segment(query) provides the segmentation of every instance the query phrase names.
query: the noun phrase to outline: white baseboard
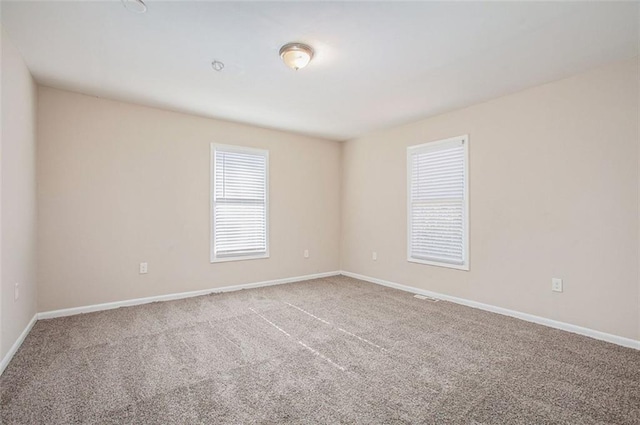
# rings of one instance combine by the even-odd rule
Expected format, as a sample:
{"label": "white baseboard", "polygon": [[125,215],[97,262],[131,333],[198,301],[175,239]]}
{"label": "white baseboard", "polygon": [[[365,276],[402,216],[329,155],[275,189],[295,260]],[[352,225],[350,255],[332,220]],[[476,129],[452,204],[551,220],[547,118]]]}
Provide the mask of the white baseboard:
{"label": "white baseboard", "polygon": [[346,271],[333,271],[323,273],[259,282],[201,290],[142,298],[86,306],[38,313],[32,318],[27,326],[0,363],[0,375],[2,374],[32,328],[37,320],[53,318],[143,304],[159,301],[168,301],[222,292],[226,292],[282,284],[333,276],[340,274],[373,283],[413,293],[424,295],[487,311],[509,316],[550,327],[575,333],[623,346],[640,350],[640,341],[566,323],[504,308],[465,299],[438,293]]}
{"label": "white baseboard", "polygon": [[0,364],[0,375],[2,374],[15,354],[18,350],[34,325],[37,320],[37,314],[35,314],[25,328],[18,338],[14,343],[10,349],[6,354],[2,360]]}
{"label": "white baseboard", "polygon": [[175,300],[199,296],[214,293],[227,292],[260,287],[276,285],[339,275],[339,271],[328,272],[267,281],[244,284],[201,290],[141,298],[84,306],[57,310],[37,313],[38,320],[54,318],[86,313],[119,308],[121,307],[139,305],[153,302]]}
{"label": "white baseboard", "polygon": [[566,331],[594,338],[622,346],[640,350],[640,341],[611,334],[563,322],[495,306],[465,299],[434,292],[392,282],[346,271],[340,271],[343,275],[381,285],[409,292],[427,296],[479,309],[512,317]]}

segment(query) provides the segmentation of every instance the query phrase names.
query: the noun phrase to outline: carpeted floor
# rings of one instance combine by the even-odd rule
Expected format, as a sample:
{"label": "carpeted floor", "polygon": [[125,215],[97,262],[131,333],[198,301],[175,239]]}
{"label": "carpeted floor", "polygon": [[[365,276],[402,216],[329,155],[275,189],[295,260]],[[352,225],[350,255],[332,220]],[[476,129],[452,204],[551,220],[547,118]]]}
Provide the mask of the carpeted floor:
{"label": "carpeted floor", "polygon": [[411,294],[341,276],[316,280],[125,308],[38,322],[0,379],[1,424],[127,423],[132,424],[285,424],[358,423],[365,424],[421,423],[432,424],[640,424],[640,352],[530,323],[442,301],[436,303],[413,298]]}

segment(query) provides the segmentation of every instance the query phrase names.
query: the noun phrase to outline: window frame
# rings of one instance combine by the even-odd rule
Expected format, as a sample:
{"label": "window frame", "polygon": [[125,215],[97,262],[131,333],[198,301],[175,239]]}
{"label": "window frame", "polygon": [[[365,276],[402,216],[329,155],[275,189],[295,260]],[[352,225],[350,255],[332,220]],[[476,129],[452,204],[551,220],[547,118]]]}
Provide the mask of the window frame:
{"label": "window frame", "polygon": [[[242,146],[214,143],[210,143],[210,196],[209,200],[210,212],[210,262],[215,263],[250,260],[261,259],[266,259],[270,257],[269,218],[269,173],[269,151],[264,149]],[[264,253],[254,255],[227,257],[217,258],[215,254],[215,156],[216,150],[227,152],[247,153],[257,155],[261,155],[265,157],[265,235],[266,249]]]}
{"label": "window frame", "polygon": [[[469,203],[469,134],[440,140],[433,141],[417,145],[408,146],[406,156],[407,182],[407,195],[406,202],[407,212],[406,216],[407,220],[407,261],[409,262],[466,271],[470,270],[469,241],[469,218],[470,214]],[[463,224],[464,228],[463,235],[463,250],[464,260],[462,265],[443,262],[413,258],[411,246],[412,236],[412,221],[411,217],[412,211],[411,205],[412,201],[412,173],[413,169],[411,159],[411,155],[417,151],[422,151],[442,145],[454,143],[455,142],[462,142],[464,153],[464,177]]]}

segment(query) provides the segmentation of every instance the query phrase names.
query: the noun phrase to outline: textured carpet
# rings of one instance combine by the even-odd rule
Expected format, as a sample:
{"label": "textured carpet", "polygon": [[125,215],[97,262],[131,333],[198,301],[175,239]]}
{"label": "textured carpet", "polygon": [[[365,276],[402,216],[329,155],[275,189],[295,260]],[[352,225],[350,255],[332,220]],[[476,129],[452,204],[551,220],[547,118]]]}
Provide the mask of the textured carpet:
{"label": "textured carpet", "polygon": [[133,423],[138,424],[362,423],[491,424],[640,424],[640,352],[554,329],[442,301],[436,303],[413,298],[411,294],[340,276],[316,280],[125,308],[38,322],[0,379],[1,424]]}

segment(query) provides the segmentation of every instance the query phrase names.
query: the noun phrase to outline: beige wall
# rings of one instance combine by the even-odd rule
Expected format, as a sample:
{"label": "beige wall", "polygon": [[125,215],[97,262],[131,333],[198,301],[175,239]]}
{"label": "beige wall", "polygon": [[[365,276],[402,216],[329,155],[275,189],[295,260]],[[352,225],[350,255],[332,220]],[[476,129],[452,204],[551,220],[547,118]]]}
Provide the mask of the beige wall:
{"label": "beige wall", "polygon": [[[248,283],[339,270],[340,164],[341,147],[339,143],[101,99],[40,86],[38,114],[38,178],[39,214],[38,241],[39,311],[45,311],[150,296]],[[257,147],[270,150],[270,258],[211,264],[209,260],[209,151],[211,142]],[[149,263],[149,274],[138,275],[138,264],[144,261]],[[303,249],[310,249],[310,259],[303,259]]]}
{"label": "beige wall", "polygon": [[[554,319],[630,338],[640,338],[639,234],[638,63],[634,59],[471,107],[352,140],[344,144],[111,101],[43,87],[39,91],[38,123],[39,233],[39,311],[48,310],[331,271],[340,269]],[[467,272],[406,262],[406,146],[463,134],[470,134],[471,270]],[[269,148],[271,165],[271,259],[209,264],[209,142]],[[564,278],[565,293],[550,292],[550,277]],[[149,275],[138,275],[138,262],[149,262]],[[306,261],[301,253],[308,247],[312,257]],[[371,251],[378,251],[378,261],[371,261]]]}
{"label": "beige wall", "polygon": [[[0,271],[1,286],[0,297],[0,359],[4,357],[26,327],[36,312],[36,175],[35,163],[36,131],[36,86],[19,53],[2,32],[1,79],[2,128],[1,132],[0,189],[1,206]],[[14,283],[20,283],[20,298],[14,302]]]}
{"label": "beige wall", "polygon": [[[639,322],[640,311],[638,277],[638,143],[638,61],[634,59],[467,108],[345,142],[343,154],[342,236],[342,269],[352,272],[541,316],[630,338],[640,339]],[[406,146],[462,135],[470,135],[470,268],[468,272],[406,262]],[[551,277],[564,278],[564,294],[551,293]],[[372,261],[372,251],[378,251],[378,261]]]}

